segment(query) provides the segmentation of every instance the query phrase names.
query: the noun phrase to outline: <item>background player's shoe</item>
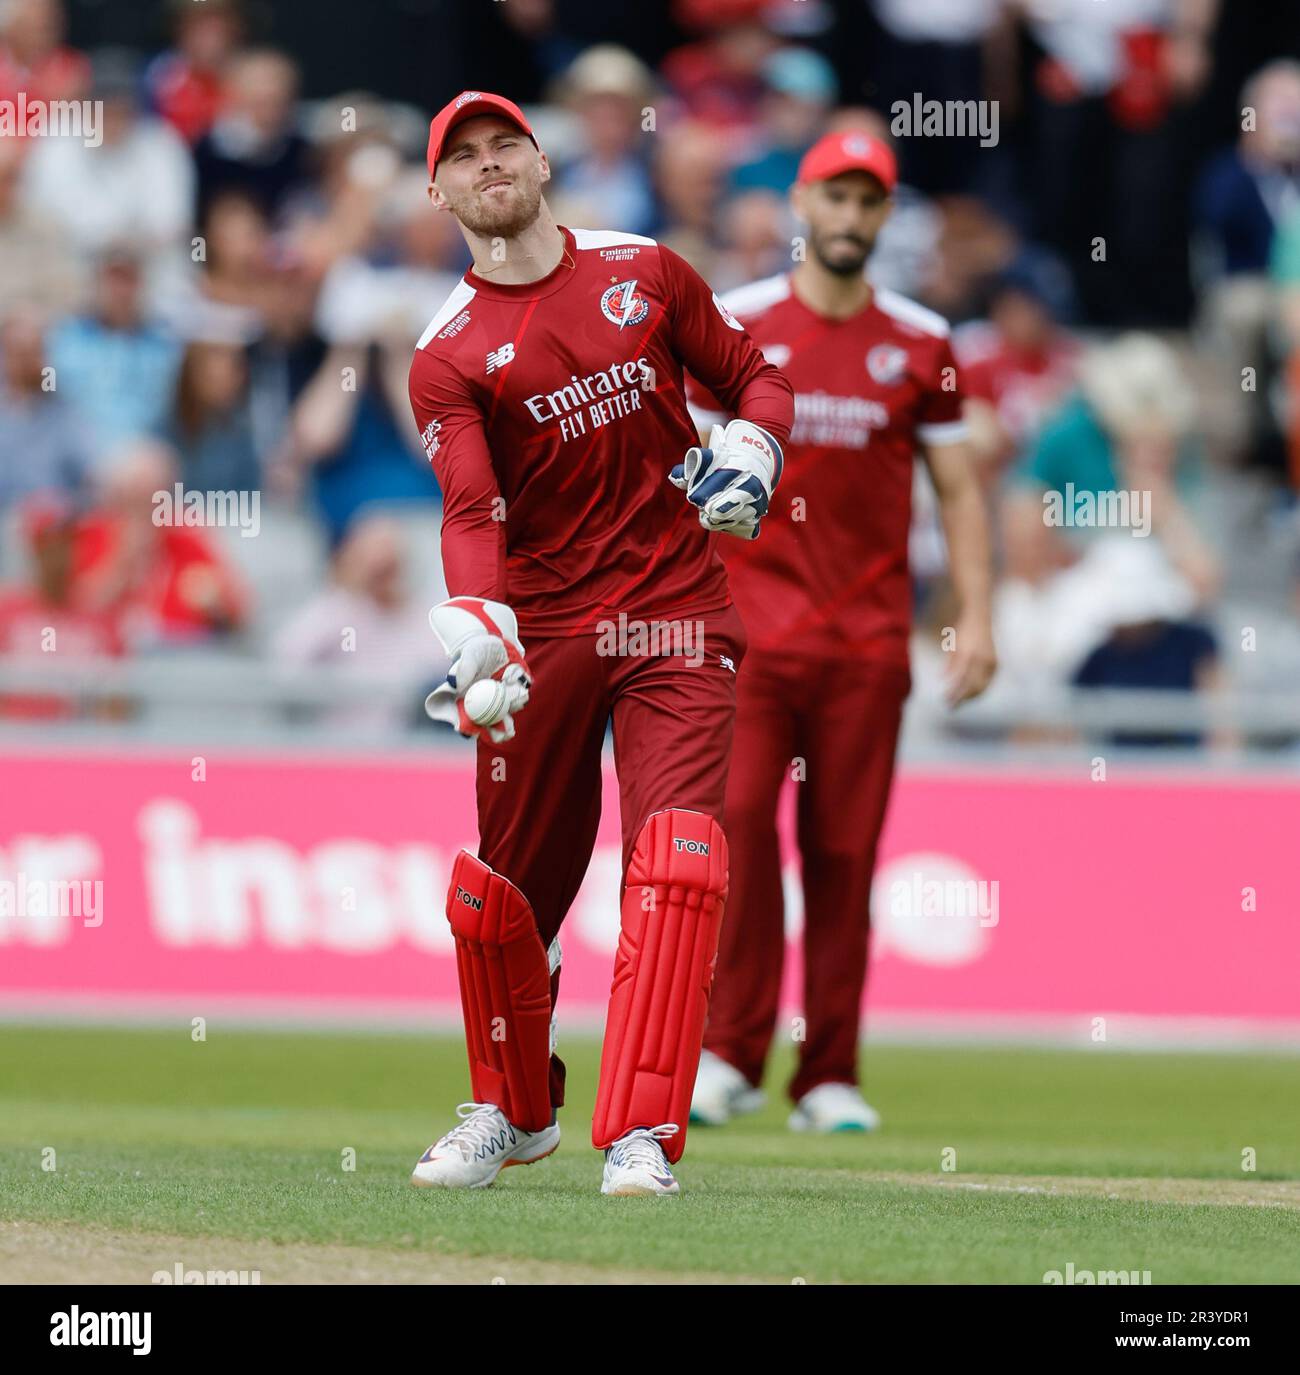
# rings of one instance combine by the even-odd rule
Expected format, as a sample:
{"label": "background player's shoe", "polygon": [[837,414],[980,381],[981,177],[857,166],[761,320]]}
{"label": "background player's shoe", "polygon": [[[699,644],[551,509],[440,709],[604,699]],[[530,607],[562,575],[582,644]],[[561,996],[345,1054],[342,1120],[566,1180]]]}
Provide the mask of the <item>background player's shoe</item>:
{"label": "background player's shoe", "polygon": [[659,1143],[675,1134],[679,1128],[675,1122],[651,1128],[636,1128],[626,1133],[606,1149],[601,1193],[609,1195],[642,1195],[665,1196],[678,1194],[680,1189]]}
{"label": "background player's shoe", "polygon": [[824,1083],[815,1087],[802,1097],[788,1119],[788,1127],[793,1130],[825,1133],[847,1131],[869,1132],[878,1129],[882,1123],[879,1113],[865,1102],[855,1085],[844,1083]]}
{"label": "background player's shoe", "polygon": [[712,1126],[721,1126],[736,1116],[756,1111],[765,1105],[766,1097],[762,1090],[754,1088],[738,1069],[711,1051],[704,1050],[701,1055],[690,1110],[690,1122]]}
{"label": "background player's shoe", "polygon": [[512,1125],[496,1105],[469,1102],[458,1105],[457,1114],[462,1120],[426,1151],[417,1164],[410,1181],[417,1187],[479,1188],[490,1186],[501,1170],[507,1166],[532,1163],[552,1153],[560,1142],[560,1129],[557,1122],[536,1133]]}

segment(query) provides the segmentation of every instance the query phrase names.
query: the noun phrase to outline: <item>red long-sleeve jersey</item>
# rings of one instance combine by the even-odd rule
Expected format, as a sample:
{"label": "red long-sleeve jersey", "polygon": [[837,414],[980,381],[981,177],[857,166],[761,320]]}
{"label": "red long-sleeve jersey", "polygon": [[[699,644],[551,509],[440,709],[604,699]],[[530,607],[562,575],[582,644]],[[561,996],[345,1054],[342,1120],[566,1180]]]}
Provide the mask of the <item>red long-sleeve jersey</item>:
{"label": "red long-sleeve jersey", "polygon": [[618,232],[565,229],[561,263],[539,282],[497,285],[469,270],[417,344],[408,382],[414,415],[443,493],[442,559],[449,592],[501,600],[516,610],[522,635],[576,635],[621,612],[633,618],[664,619],[717,611],[729,604],[726,574],[715,544],[667,473],[698,438],[683,396],[683,370],[702,380],[732,413],[761,426],[784,445],[793,421],[793,391],[700,277],[680,256],[652,239]]}

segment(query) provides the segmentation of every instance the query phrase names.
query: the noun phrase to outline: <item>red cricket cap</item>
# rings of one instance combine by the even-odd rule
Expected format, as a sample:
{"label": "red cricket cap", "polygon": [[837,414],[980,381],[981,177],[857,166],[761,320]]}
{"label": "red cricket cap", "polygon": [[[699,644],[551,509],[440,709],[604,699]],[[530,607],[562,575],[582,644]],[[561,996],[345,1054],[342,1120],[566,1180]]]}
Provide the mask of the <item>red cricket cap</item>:
{"label": "red cricket cap", "polygon": [[519,107],[504,97],[490,93],[470,90],[463,92],[442,108],[431,121],[427,157],[430,176],[434,176],[447,136],[456,125],[466,119],[482,115],[496,114],[516,124],[537,145],[537,140],[528,122]]}
{"label": "red cricket cap", "polygon": [[823,180],[854,170],[867,172],[878,179],[888,194],[893,192],[897,181],[897,164],[892,150],[881,140],[861,131],[852,130],[824,136],[805,154],[799,166],[797,181],[800,185]]}

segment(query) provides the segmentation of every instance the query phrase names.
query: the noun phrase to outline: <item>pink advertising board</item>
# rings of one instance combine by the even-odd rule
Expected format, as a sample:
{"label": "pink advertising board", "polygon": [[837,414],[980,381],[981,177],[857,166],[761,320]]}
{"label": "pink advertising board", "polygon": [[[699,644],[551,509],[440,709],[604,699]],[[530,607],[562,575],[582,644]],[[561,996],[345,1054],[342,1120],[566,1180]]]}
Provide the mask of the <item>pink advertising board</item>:
{"label": "pink advertising board", "polygon": [[[199,776],[188,752],[7,752],[0,756],[0,1010],[145,1013],[153,1009],[237,1009],[250,1015],[443,1020],[457,1015],[455,967],[442,902],[456,849],[476,844],[469,750],[372,757],[210,752]],[[1026,1025],[1107,1017],[1250,1025],[1290,1036],[1300,1024],[1300,782],[1253,776],[1130,773],[1104,781],[1053,774],[902,771],[894,796],[876,885],[869,1009],[874,1019]],[[607,791],[606,811],[589,877],[563,932],[562,1019],[597,1021],[604,1009],[617,930],[618,828],[614,795]],[[791,935],[802,923],[793,862],[787,873]],[[797,940],[787,967],[787,1002],[798,1009]]]}

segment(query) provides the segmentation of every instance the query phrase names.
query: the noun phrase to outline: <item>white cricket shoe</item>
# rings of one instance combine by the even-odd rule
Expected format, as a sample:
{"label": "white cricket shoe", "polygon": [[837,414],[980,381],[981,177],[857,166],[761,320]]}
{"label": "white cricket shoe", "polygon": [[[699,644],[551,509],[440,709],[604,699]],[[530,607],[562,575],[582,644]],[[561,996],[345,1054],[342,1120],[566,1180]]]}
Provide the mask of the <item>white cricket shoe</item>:
{"label": "white cricket shoe", "polygon": [[881,1118],[878,1112],[866,1103],[856,1086],[846,1083],[824,1083],[815,1087],[802,1097],[788,1119],[788,1127],[792,1130],[824,1133],[854,1131],[869,1132],[881,1127]]}
{"label": "white cricket shoe", "polygon": [[670,1169],[660,1142],[673,1136],[679,1129],[675,1122],[651,1128],[636,1128],[626,1133],[606,1149],[601,1193],[608,1195],[641,1195],[664,1196],[679,1194],[680,1188]]}
{"label": "white cricket shoe", "polygon": [[689,1122],[720,1127],[736,1116],[757,1111],[766,1104],[766,1096],[761,1089],[754,1088],[738,1069],[711,1051],[704,1050],[701,1055],[690,1110]]}
{"label": "white cricket shoe", "polygon": [[457,1106],[457,1114],[462,1120],[425,1152],[413,1170],[410,1182],[416,1187],[479,1188],[490,1186],[503,1168],[513,1165],[530,1164],[552,1153],[560,1142],[560,1129],[557,1122],[537,1132],[528,1132],[511,1124],[496,1105],[467,1102]]}

